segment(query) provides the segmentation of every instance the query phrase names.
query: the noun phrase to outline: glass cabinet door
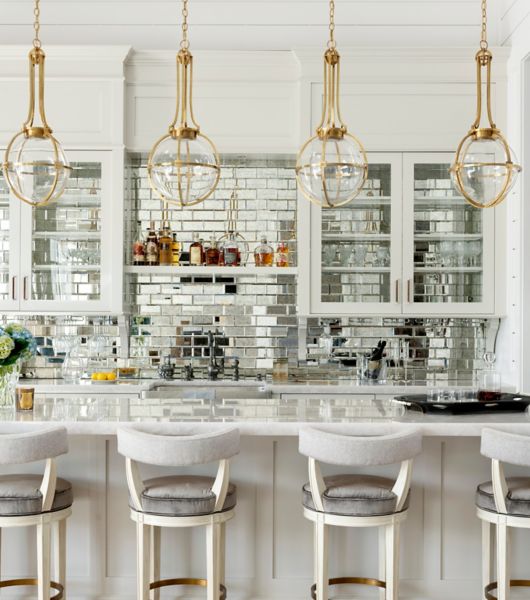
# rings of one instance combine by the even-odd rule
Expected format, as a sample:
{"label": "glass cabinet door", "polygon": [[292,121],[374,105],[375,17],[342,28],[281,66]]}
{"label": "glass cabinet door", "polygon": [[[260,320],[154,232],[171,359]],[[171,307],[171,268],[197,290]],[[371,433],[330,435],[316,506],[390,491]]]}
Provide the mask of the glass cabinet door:
{"label": "glass cabinet door", "polygon": [[72,170],[65,192],[57,201],[46,206],[31,208],[22,217],[22,231],[29,223],[31,234],[31,246],[24,255],[22,273],[22,306],[39,309],[60,310],[67,308],[72,310],[104,308],[108,300],[104,295],[108,284],[107,278],[109,255],[107,246],[109,219],[105,217],[109,209],[109,201],[105,202],[108,186],[108,166],[102,153],[95,156],[89,152],[68,153]]}
{"label": "glass cabinet door", "polygon": [[477,209],[468,204],[455,190],[450,179],[449,168],[454,156],[450,154],[406,155],[404,165],[404,277],[405,283],[404,312],[438,313],[442,310],[448,313],[489,313],[494,311],[494,209]]}
{"label": "glass cabinet door", "polygon": [[19,299],[18,281],[19,253],[15,244],[18,244],[20,209],[21,202],[11,196],[6,182],[0,170],[0,308],[7,310],[17,310]]}
{"label": "glass cabinet door", "polygon": [[312,272],[311,297],[312,313],[349,313],[357,311],[366,314],[379,314],[392,313],[399,309],[401,292],[399,284],[401,264],[401,157],[397,155],[377,155],[368,156],[369,170],[365,186],[360,195],[349,204],[340,208],[328,209],[313,208],[311,216],[312,237],[311,252],[311,266]]}

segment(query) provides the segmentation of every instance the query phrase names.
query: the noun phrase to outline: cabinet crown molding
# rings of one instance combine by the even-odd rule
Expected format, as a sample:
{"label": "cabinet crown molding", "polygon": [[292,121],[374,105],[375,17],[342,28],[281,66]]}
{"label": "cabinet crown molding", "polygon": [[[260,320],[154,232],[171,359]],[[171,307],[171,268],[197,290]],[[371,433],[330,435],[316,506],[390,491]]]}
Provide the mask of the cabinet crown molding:
{"label": "cabinet crown molding", "polygon": [[[65,76],[80,79],[95,77],[123,77],[124,65],[131,51],[131,46],[102,46],[96,45],[90,46],[48,45],[44,44],[43,48],[47,58],[47,77],[58,77]],[[29,43],[24,45],[0,45],[0,66],[2,78],[17,77],[27,77],[27,57],[32,45]]]}

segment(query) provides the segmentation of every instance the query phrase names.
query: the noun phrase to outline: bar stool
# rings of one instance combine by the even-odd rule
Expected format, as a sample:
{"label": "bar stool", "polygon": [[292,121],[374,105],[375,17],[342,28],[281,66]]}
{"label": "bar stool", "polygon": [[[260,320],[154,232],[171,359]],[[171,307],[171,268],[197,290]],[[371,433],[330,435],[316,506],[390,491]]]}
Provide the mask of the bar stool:
{"label": "bar stool", "polygon": [[[137,600],[148,600],[151,589],[155,600],[159,598],[160,588],[177,585],[206,587],[207,600],[224,600],[226,596],[224,559],[225,545],[225,523],[233,517],[236,503],[236,486],[229,482],[229,459],[239,452],[240,435],[237,429],[224,430],[212,429],[197,433],[196,429],[180,427],[177,435],[171,435],[171,430],[146,425],[120,428],[118,432],[118,450],[126,459],[126,472],[130,498],[130,515],[137,527]],[[180,528],[206,526],[207,566],[207,579],[185,578],[160,579],[160,527]],[[142,481],[138,463],[171,467],[181,467],[218,462],[216,478],[188,475],[173,475]]]}
{"label": "bar stool", "polygon": [[[510,596],[510,587],[530,587],[530,580],[510,580],[510,528],[530,528],[530,477],[505,477],[503,463],[530,467],[530,437],[486,428],[482,430],[481,454],[491,459],[492,479],[477,486],[476,497],[477,516],[482,520],[482,576],[483,598],[490,600],[507,600]],[[492,580],[494,556],[492,549],[492,526],[496,526],[496,547],[497,581]],[[497,590],[497,596],[491,595],[493,590]]]}
{"label": "bar stool", "polygon": [[[397,600],[399,576],[399,537],[400,525],[407,515],[412,467],[412,459],[421,452],[422,439],[420,433],[414,432],[368,437],[340,435],[322,429],[306,428],[301,430],[299,440],[299,452],[309,458],[309,482],[303,486],[303,496],[304,516],[314,523],[314,554],[315,582],[311,589],[312,598],[319,600],[329,600],[329,585],[350,584],[368,585],[380,588],[380,597],[389,600]],[[328,526],[351,527],[379,527],[379,578],[353,577],[328,578]],[[348,474],[323,477],[318,461],[341,466],[379,466],[402,463],[396,480],[364,474]]]}
{"label": "bar stool", "polygon": [[[0,475],[0,533],[4,528],[33,526],[37,527],[37,578],[16,579],[0,581],[0,589],[18,586],[37,586],[37,600],[50,600],[51,588],[57,592],[52,598],[58,600],[65,598],[66,552],[66,520],[70,515],[73,501],[72,486],[67,480],[57,478],[55,458],[68,452],[68,441],[66,429],[62,427],[49,427],[45,429],[33,430],[15,434],[0,434],[0,465],[14,465],[46,460],[44,475],[16,474]],[[52,531],[54,539],[54,579],[52,582],[50,571]]]}

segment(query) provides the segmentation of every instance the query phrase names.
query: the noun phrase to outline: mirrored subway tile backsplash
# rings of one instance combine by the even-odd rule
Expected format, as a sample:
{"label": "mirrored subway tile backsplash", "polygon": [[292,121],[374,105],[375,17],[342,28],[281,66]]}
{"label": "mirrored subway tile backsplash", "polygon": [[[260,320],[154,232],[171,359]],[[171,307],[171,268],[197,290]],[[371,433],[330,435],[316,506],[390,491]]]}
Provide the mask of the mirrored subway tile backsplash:
{"label": "mirrored subway tile backsplash", "polygon": [[[217,240],[228,231],[227,217],[230,200],[235,191],[237,198],[237,211],[233,216],[236,230],[244,239],[242,261],[254,265],[253,252],[263,235],[275,247],[279,241],[288,242],[290,266],[296,266],[296,228],[297,200],[295,162],[293,156],[271,155],[255,156],[223,155],[220,180],[214,194],[198,205],[186,208],[171,207],[168,213],[170,226],[185,252],[193,240],[193,235],[197,233],[207,243],[213,236]],[[144,232],[152,221],[158,228],[163,218],[163,204],[152,189],[147,176],[147,154],[133,153],[128,155],[125,186],[126,192],[125,228],[126,232],[125,264],[131,264],[132,243],[140,221]]]}
{"label": "mirrored subway tile backsplash", "polygon": [[[353,378],[357,376],[357,356],[370,352],[382,339],[387,342],[388,381],[402,383],[471,384],[478,369],[482,367],[481,358],[486,347],[487,328],[496,322],[483,319],[461,319],[358,318],[348,317],[318,319],[295,316],[294,284],[276,281],[282,277],[272,276],[265,281],[239,281],[237,293],[223,294],[223,284],[207,284],[212,287],[209,294],[186,294],[191,303],[180,304],[171,302],[180,295],[169,295],[170,303],[160,304],[161,296],[157,293],[147,295],[141,312],[128,317],[128,338],[116,317],[17,316],[17,321],[25,324],[37,338],[38,355],[24,366],[25,373],[40,378],[60,378],[65,354],[73,348],[109,367],[136,366],[141,377],[157,377],[157,367],[168,353],[177,366],[176,378],[181,377],[183,366],[191,362],[200,376],[208,361],[207,331],[215,331],[219,354],[225,354],[227,367],[231,368],[231,358],[240,358],[241,375],[254,376],[270,372],[275,358],[285,357],[289,359],[291,374],[300,377],[322,379],[334,377]],[[323,365],[318,342],[327,323],[334,343],[332,360]],[[156,275],[156,282],[146,281],[130,285],[162,286]],[[123,357],[121,343],[130,344],[129,359]],[[12,320],[3,315],[2,323]],[[307,360],[298,360],[298,356],[306,356]]]}

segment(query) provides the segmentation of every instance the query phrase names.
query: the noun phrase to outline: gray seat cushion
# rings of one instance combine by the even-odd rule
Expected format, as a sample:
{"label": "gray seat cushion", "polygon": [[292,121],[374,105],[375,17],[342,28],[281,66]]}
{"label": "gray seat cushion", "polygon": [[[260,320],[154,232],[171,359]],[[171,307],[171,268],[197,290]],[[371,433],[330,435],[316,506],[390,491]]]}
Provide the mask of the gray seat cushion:
{"label": "gray seat cushion", "polygon": [[[39,489],[42,483],[42,476],[38,475],[0,475],[0,516],[17,516],[39,514],[42,512],[42,495]],[[58,511],[70,507],[73,502],[73,495],[71,483],[58,477],[57,481],[56,490],[52,506],[51,511]]]}
{"label": "gray seat cushion", "polygon": [[[370,516],[392,514],[396,512],[397,496],[391,491],[395,481],[382,477],[366,475],[345,474],[325,477],[324,480],[326,487],[323,497],[324,512],[348,516]],[[303,487],[303,504],[307,509],[315,510],[309,484],[307,482]],[[408,497],[402,510],[408,509]]]}
{"label": "gray seat cushion", "polygon": [[[508,493],[506,499],[507,514],[530,517],[530,477],[510,477],[506,479],[508,488]],[[497,512],[494,499],[492,482],[488,481],[478,485],[476,493],[476,505],[480,508],[492,512]]]}
{"label": "gray seat cushion", "polygon": [[[168,476],[151,479],[144,482],[145,488],[142,493],[141,498],[143,512],[154,514],[172,516],[190,516],[210,514],[214,512],[215,502],[215,496],[212,490],[214,479],[210,477],[182,475],[183,476]],[[228,489],[227,496],[222,511],[232,509],[236,504],[236,486],[230,483]]]}

